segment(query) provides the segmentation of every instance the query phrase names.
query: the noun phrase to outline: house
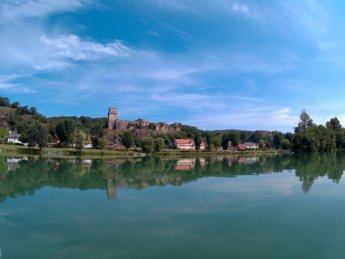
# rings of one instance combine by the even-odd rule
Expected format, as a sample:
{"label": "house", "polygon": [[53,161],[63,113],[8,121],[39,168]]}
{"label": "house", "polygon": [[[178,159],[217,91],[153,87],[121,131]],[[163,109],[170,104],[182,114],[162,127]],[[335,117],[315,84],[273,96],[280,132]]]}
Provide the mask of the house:
{"label": "house", "polygon": [[58,136],[54,135],[50,135],[50,140],[48,144],[46,145],[49,147],[51,147],[58,146],[58,145],[60,142],[60,140]]}
{"label": "house", "polygon": [[177,171],[186,171],[194,169],[195,163],[195,159],[180,159],[179,161],[178,159],[175,169]]}
{"label": "house", "polygon": [[193,139],[175,139],[177,149],[184,150],[195,150],[195,143]]}
{"label": "house", "polygon": [[206,148],[206,144],[203,140],[200,144],[199,150],[205,150]]}
{"label": "house", "polygon": [[247,149],[246,148],[245,144],[239,144],[238,143],[237,148],[239,151],[243,151]]}
{"label": "house", "polygon": [[83,144],[83,147],[86,148],[92,148],[93,146],[91,142],[87,142]]}
{"label": "house", "polygon": [[[175,139],[176,144],[177,148],[177,149],[186,150],[194,150],[196,149],[194,140],[192,139]],[[205,150],[206,148],[206,144],[203,140],[200,144],[199,150]]]}
{"label": "house", "polygon": [[92,142],[89,136],[86,142],[85,140],[85,144],[84,142],[83,147],[88,149],[93,148]]}
{"label": "house", "polygon": [[22,145],[23,143],[19,140],[20,136],[20,134],[14,133],[10,133],[7,138],[7,143],[18,144]]}
{"label": "house", "polygon": [[248,142],[244,144],[246,149],[258,149],[259,148],[258,144],[250,142]]}

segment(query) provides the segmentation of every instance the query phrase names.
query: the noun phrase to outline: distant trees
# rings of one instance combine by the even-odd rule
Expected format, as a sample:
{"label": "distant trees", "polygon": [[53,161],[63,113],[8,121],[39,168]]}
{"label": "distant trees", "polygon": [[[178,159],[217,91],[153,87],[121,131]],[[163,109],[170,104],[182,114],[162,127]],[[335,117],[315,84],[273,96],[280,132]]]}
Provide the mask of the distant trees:
{"label": "distant trees", "polygon": [[74,121],[66,119],[65,119],[61,121],[56,125],[56,133],[59,138],[65,145],[72,144],[74,140],[74,134],[76,129],[76,125]]}
{"label": "distant trees", "polygon": [[7,135],[8,135],[8,132],[6,128],[4,128],[0,127],[0,143],[2,143]]}
{"label": "distant trees", "polygon": [[122,135],[122,144],[128,149],[132,147],[134,143],[134,139],[133,134],[131,131],[125,131]]}
{"label": "distant trees", "polygon": [[160,152],[164,147],[165,146],[165,142],[163,138],[159,137],[159,138],[154,139],[154,149],[156,152]]}
{"label": "distant trees", "polygon": [[298,125],[295,129],[295,134],[293,138],[292,149],[297,152],[310,152],[327,151],[331,151],[336,149],[336,139],[332,124],[337,128],[339,125],[336,124],[337,120],[335,119],[328,123],[328,127],[321,125],[315,125],[309,115],[303,110],[300,116],[300,121]]}
{"label": "distant trees", "polygon": [[92,144],[93,142],[93,147],[99,149],[103,149],[105,148],[107,144],[107,140],[105,138],[101,137],[96,137],[95,139],[94,137]]}
{"label": "distant trees", "polygon": [[237,146],[240,142],[240,133],[237,131],[231,130],[233,131],[229,131],[229,133],[225,134],[224,133],[221,140],[221,144],[224,150],[226,150],[228,148],[229,142],[230,141],[233,146]]}
{"label": "distant trees", "polygon": [[194,138],[195,148],[196,150],[200,150],[200,147],[202,140],[200,132],[196,132]]}
{"label": "distant trees", "polygon": [[0,107],[10,107],[10,103],[9,98],[5,97],[0,97]]}
{"label": "distant trees", "polygon": [[151,153],[154,151],[154,141],[152,137],[145,137],[141,139],[141,147],[144,152]]}
{"label": "distant trees", "polygon": [[28,122],[26,127],[24,128],[20,138],[21,141],[24,142],[28,143],[29,146],[32,147],[38,146],[41,151],[47,144],[48,140],[48,131],[47,127],[43,125],[39,122],[34,120]]}

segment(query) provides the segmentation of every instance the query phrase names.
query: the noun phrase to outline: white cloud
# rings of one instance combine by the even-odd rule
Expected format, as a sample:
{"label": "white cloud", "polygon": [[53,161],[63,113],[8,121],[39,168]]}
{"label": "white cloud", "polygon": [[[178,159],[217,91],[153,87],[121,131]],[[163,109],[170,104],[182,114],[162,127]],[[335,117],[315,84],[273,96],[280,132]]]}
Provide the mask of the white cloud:
{"label": "white cloud", "polygon": [[93,60],[108,57],[125,57],[130,55],[134,51],[119,41],[113,41],[109,43],[104,44],[87,40],[82,40],[76,35],[63,35],[56,38],[49,38],[46,36],[41,37],[41,40],[43,43],[53,47],[54,53],[55,56],[69,58],[75,60]]}
{"label": "white cloud", "polygon": [[17,80],[30,77],[32,75],[26,74],[19,74],[13,73],[11,74],[0,74],[0,90],[1,90],[8,93],[24,93],[26,94],[31,93],[35,93],[36,91],[30,87],[26,86],[21,83],[18,83]]}
{"label": "white cloud", "polygon": [[213,11],[211,12],[225,13],[229,13],[233,15],[239,15],[249,17],[256,17],[257,13],[253,6],[251,6],[247,3],[231,0],[211,0],[213,1],[207,0],[168,0],[170,1],[162,0],[147,0],[150,4],[169,10],[174,10],[185,11],[195,13],[203,13]]}
{"label": "white cloud", "polygon": [[40,17],[45,16],[56,13],[70,11],[84,7],[90,4],[92,0],[12,0],[5,0],[0,3],[0,21],[8,21],[17,20],[18,18],[31,17]]}

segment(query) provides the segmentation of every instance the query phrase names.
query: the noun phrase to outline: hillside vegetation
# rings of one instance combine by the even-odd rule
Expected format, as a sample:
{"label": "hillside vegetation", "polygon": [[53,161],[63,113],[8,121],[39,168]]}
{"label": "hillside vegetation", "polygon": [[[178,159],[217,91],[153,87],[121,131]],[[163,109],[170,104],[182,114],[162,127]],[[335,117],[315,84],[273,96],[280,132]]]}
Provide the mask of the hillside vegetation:
{"label": "hillside vegetation", "polygon": [[[336,117],[329,120],[325,126],[315,124],[307,113],[303,110],[300,116],[300,121],[293,133],[284,133],[277,131],[254,131],[230,130],[204,131],[192,126],[179,124],[169,125],[168,129],[163,132],[157,129],[161,123],[132,124],[126,128],[121,130],[107,129],[107,118],[93,118],[85,116],[78,117],[72,116],[68,117],[64,116],[48,118],[38,112],[35,107],[22,106],[19,102],[11,102],[7,97],[0,97],[0,142],[5,142],[7,136],[10,131],[21,134],[21,140],[32,146],[38,146],[42,148],[52,143],[58,147],[74,147],[81,150],[85,143],[92,143],[93,147],[99,149],[129,149],[138,148],[146,152],[153,152],[165,149],[176,149],[175,138],[193,138],[197,144],[204,140],[208,151],[212,150],[227,149],[230,140],[234,147],[243,142],[253,142],[258,144],[261,149],[291,149],[296,152],[330,151],[345,148],[345,131]],[[54,142],[55,137],[59,139],[59,143]]]}

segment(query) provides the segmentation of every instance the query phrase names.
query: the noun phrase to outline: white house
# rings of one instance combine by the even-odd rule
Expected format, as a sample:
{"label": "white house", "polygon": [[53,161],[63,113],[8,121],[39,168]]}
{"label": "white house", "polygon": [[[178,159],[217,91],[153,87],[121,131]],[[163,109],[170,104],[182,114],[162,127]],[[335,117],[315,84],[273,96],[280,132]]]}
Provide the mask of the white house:
{"label": "white house", "polygon": [[92,148],[92,146],[93,148],[92,143],[86,143],[82,146],[84,146],[84,148]]}
{"label": "white house", "polygon": [[258,144],[250,142],[248,142],[243,145],[245,145],[245,149],[258,149],[259,148]]}
{"label": "white house", "polygon": [[177,149],[186,150],[195,150],[195,143],[193,139],[175,139],[176,144],[177,148]]}
{"label": "white house", "polygon": [[14,133],[10,133],[7,138],[7,143],[18,144],[24,144],[18,139],[20,138],[20,134]]}

